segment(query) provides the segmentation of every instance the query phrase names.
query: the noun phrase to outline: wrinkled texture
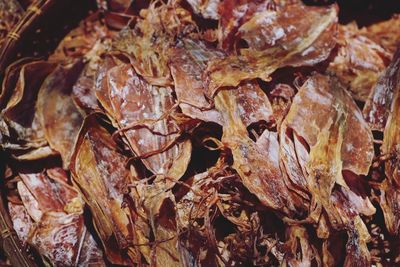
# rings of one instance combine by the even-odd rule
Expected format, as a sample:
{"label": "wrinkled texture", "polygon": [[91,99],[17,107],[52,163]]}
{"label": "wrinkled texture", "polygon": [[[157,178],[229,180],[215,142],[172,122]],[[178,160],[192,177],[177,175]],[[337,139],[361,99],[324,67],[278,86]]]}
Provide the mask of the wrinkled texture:
{"label": "wrinkled texture", "polygon": [[383,47],[389,52],[393,55],[396,51],[399,45],[400,33],[400,14],[394,14],[392,18],[388,20],[376,23],[362,29],[362,34],[379,44]]}
{"label": "wrinkled texture", "polygon": [[[258,78],[268,81],[270,74],[279,68],[286,66],[293,66],[314,65],[326,59],[336,44],[335,37],[337,30],[337,10],[336,6],[324,7],[307,7],[300,4],[288,5],[277,11],[273,11],[269,10],[257,13],[247,22],[239,28],[238,33],[243,40],[245,40],[249,48],[240,49],[240,55],[231,56],[221,60],[213,60],[208,65],[209,95],[214,96],[217,89],[226,86],[237,86],[241,80],[246,80]],[[262,38],[259,38],[259,32],[263,33]]]}
{"label": "wrinkled texture", "polygon": [[379,79],[372,91],[367,101],[363,110],[363,113],[366,120],[370,125],[373,130],[383,131],[387,122],[389,115],[391,109],[392,101],[395,97],[395,95],[399,88],[400,84],[400,50],[397,50],[394,56],[392,61],[386,70],[382,74]]}
{"label": "wrinkled texture", "polygon": [[337,54],[334,60],[330,64],[327,71],[336,75],[341,80],[343,84],[348,85],[348,89],[355,99],[361,101],[365,102],[371,92],[381,73],[385,68],[387,63],[390,59],[390,54],[384,50],[381,46],[367,38],[359,35],[357,25],[353,24],[342,26],[340,26],[338,40],[339,46]]}
{"label": "wrinkled texture", "polygon": [[[0,224],[3,248],[13,264],[16,258],[33,256],[38,266],[326,266],[397,266],[399,261],[400,194],[399,155],[399,52],[392,58],[398,38],[398,14],[388,21],[373,23],[381,15],[360,18],[364,11],[348,13],[344,2],[319,1],[279,0],[177,0],[163,1],[97,0],[98,10],[89,13],[79,23],[65,20],[65,29],[79,25],[65,36],[53,52],[48,51],[42,60],[22,58],[9,65],[4,74],[0,94],[0,129],[2,184],[4,207],[0,202]],[[32,8],[26,11],[29,16],[45,18],[46,27],[32,33],[32,42],[53,30],[52,9]],[[33,24],[20,30],[30,36]],[[0,21],[0,36],[9,31],[9,25],[3,30]],[[76,15],[83,16],[87,10],[77,10]],[[52,37],[44,42],[55,47]],[[356,24],[373,24],[359,29]],[[17,49],[17,57],[26,55]],[[368,6],[368,12],[373,12],[374,5]],[[340,23],[357,20],[345,26]],[[66,33],[62,28],[55,35]]]}
{"label": "wrinkled texture", "polygon": [[[64,167],[68,168],[74,144],[83,120],[82,116],[73,102],[71,97],[72,87],[76,80],[79,73],[82,68],[80,63],[78,62],[69,66],[58,66],[47,78],[44,82],[39,92],[38,99],[36,107],[45,136],[51,148],[60,153],[63,160]],[[52,101],[47,100],[52,99]]]}

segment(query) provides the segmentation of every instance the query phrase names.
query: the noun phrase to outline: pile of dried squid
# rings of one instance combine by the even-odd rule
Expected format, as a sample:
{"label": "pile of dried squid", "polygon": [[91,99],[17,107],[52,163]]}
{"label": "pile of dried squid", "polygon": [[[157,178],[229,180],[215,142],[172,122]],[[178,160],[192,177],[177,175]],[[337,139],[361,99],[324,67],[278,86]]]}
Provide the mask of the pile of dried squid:
{"label": "pile of dried squid", "polygon": [[338,4],[311,6],[298,1],[196,0],[162,1],[98,1],[100,10],[90,15],[65,37],[54,52],[46,59],[22,58],[10,65],[5,72],[0,93],[0,139],[6,165],[3,177],[3,192],[13,229],[25,251],[39,265],[68,266],[394,266],[400,262],[400,52],[397,48],[400,38],[400,15],[361,29],[356,23],[338,24]]}

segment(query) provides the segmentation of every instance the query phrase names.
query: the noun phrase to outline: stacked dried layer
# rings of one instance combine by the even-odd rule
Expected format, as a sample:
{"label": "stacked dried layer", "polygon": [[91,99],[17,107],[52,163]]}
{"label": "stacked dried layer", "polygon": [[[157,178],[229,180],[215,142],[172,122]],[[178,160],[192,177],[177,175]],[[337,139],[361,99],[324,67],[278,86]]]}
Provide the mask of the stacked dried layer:
{"label": "stacked dried layer", "polygon": [[[355,24],[338,25],[338,5],[307,6],[298,1],[250,1],[242,0],[192,1],[175,1],[132,4],[132,1],[111,1],[111,6],[99,2],[105,13],[92,15],[66,37],[48,61],[19,60],[8,68],[0,93],[2,147],[8,152],[7,187],[10,213],[20,241],[35,250],[49,263],[56,266],[84,266],[116,264],[130,266],[368,266],[374,263],[396,264],[400,256],[398,248],[400,184],[399,166],[400,144],[400,52],[393,54],[393,47],[400,37],[398,30],[388,31],[380,45],[374,35],[388,24],[359,30]],[[372,131],[383,133],[383,141],[375,140]],[[120,32],[115,29],[129,22]]]}

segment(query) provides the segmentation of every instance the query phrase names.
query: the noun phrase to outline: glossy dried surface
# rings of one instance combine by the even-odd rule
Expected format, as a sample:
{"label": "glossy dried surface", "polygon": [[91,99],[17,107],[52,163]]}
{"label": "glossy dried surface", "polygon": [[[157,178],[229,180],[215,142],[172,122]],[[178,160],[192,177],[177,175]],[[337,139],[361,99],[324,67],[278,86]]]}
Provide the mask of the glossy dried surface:
{"label": "glossy dried surface", "polygon": [[87,15],[60,43],[48,58],[40,60],[23,58],[10,65],[4,74],[0,95],[0,141],[5,165],[1,184],[5,206],[0,205],[0,226],[3,248],[16,258],[31,258],[40,266],[299,266],[395,266],[399,265],[400,189],[400,51],[394,52],[398,38],[398,14],[389,20],[362,27],[353,22],[343,26],[343,3],[329,4],[324,1],[274,0],[208,0],[156,1],[96,0],[98,10]]}

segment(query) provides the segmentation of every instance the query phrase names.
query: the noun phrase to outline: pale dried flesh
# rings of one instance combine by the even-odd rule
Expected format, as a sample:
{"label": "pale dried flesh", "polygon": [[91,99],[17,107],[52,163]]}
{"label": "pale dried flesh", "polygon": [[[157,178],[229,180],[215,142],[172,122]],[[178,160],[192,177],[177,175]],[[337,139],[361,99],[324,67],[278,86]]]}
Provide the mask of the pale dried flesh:
{"label": "pale dried flesh", "polygon": [[[368,266],[396,266],[400,264],[400,82],[399,14],[394,14],[391,19],[361,28],[356,23],[340,24],[340,4],[305,5],[302,1],[244,0],[186,0],[152,1],[108,0],[97,1],[98,11],[92,13],[67,35],[47,59],[23,58],[10,65],[4,73],[0,93],[0,134],[1,150],[4,155],[4,175],[1,187],[16,239],[30,257],[40,266]],[[10,21],[0,26],[0,42],[9,31],[14,19],[9,17],[12,9],[0,1],[10,12],[1,11]]]}

